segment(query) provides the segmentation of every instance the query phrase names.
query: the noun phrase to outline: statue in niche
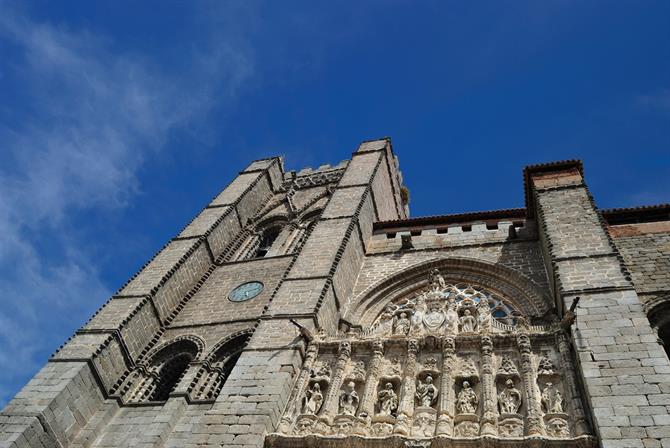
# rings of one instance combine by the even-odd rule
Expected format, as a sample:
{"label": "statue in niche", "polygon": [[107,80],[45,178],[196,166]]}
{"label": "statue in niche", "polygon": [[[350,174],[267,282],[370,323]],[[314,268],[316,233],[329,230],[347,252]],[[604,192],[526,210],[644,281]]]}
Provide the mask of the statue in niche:
{"label": "statue in niche", "polygon": [[446,288],[446,283],[443,277],[440,273],[439,269],[435,268],[430,272],[429,277],[430,284],[432,290],[437,291],[442,290]]}
{"label": "statue in niche", "polygon": [[547,382],[547,383],[541,395],[541,403],[544,408],[546,413],[563,413],[563,402],[562,395],[559,390],[555,388],[551,382]]}
{"label": "statue in niche", "polygon": [[498,370],[498,374],[511,375],[518,376],[518,372],[517,368],[512,360],[509,355],[503,355],[500,366]]}
{"label": "statue in niche", "polygon": [[462,389],[459,393],[457,398],[456,407],[459,414],[472,414],[476,413],[478,403],[478,399],[475,392],[471,387],[469,381],[464,381],[462,384]]}
{"label": "statue in niche", "polygon": [[320,409],[323,402],[323,393],[321,392],[320,383],[314,383],[306,392],[305,398],[303,400],[303,414],[307,414],[316,415]]}
{"label": "statue in niche", "polygon": [[500,412],[504,414],[517,414],[520,407],[522,399],[520,391],[515,388],[513,379],[507,379],[505,383],[505,387],[498,397]]}
{"label": "statue in niche", "polygon": [[478,320],[478,326],[480,330],[487,330],[491,328],[491,319],[492,321],[491,309],[488,303],[488,300],[484,298],[481,298],[477,308]]}
{"label": "statue in niche", "polygon": [[354,415],[358,407],[359,401],[359,397],[355,389],[355,384],[353,381],[349,381],[345,386],[343,391],[341,392],[339,400],[339,414]]}
{"label": "statue in niche", "polygon": [[459,317],[456,308],[456,304],[455,300],[450,300],[447,307],[446,316],[445,321],[446,319],[446,330],[448,334],[454,334],[458,333]]}
{"label": "statue in niche", "polygon": [[379,391],[378,396],[378,402],[379,410],[378,415],[385,416],[390,416],[394,415],[397,409],[398,405],[398,398],[393,388],[393,383],[387,382],[382,390]]}
{"label": "statue in niche", "polygon": [[427,375],[424,382],[418,379],[418,383],[416,391],[416,397],[419,401],[423,407],[431,407],[435,402],[437,398],[439,392],[433,383],[433,379],[431,375]]}
{"label": "statue in niche", "polygon": [[438,332],[445,320],[445,315],[439,302],[437,301],[432,301],[429,306],[428,312],[424,315],[423,319],[423,323],[428,331],[433,332]]}
{"label": "statue in niche", "polygon": [[555,372],[555,367],[553,363],[550,358],[546,355],[542,355],[539,360],[538,373],[540,375],[544,374],[545,375],[553,375]]}
{"label": "statue in niche", "polygon": [[469,333],[474,332],[477,324],[477,322],[474,316],[472,316],[471,311],[467,308],[464,312],[463,316],[461,316],[460,321],[461,332],[465,333]]}
{"label": "statue in niche", "polygon": [[394,325],[393,332],[394,335],[408,335],[410,328],[410,320],[408,317],[406,312],[402,312],[396,317],[396,321]]}

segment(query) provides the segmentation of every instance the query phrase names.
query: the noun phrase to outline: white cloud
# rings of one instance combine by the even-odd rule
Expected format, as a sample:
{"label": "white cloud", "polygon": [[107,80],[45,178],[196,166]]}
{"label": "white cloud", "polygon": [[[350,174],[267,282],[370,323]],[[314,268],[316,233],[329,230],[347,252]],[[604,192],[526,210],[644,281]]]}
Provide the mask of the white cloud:
{"label": "white cloud", "polygon": [[[110,293],[74,230],[69,215],[78,210],[105,210],[113,212],[125,206],[140,189],[138,171],[146,159],[163,148],[173,130],[183,128],[203,118],[217,100],[234,97],[238,90],[254,73],[248,52],[222,42],[204,58],[202,53],[185,54],[184,68],[165,73],[152,66],[149,58],[134,54],[117,54],[102,36],[31,20],[29,16],[4,4],[0,21],[0,43],[9,46],[16,56],[2,68],[1,82],[7,82],[10,71],[28,94],[22,98],[30,112],[20,124],[12,123],[0,128],[5,160],[0,168],[0,365],[4,366],[0,374],[0,405],[15,393],[6,386],[35,370],[43,360],[35,360],[35,353],[60,343],[50,341],[48,328],[57,324],[54,319],[66,315],[75,322],[83,319]],[[41,252],[37,240],[51,239],[53,248],[47,253]]]}

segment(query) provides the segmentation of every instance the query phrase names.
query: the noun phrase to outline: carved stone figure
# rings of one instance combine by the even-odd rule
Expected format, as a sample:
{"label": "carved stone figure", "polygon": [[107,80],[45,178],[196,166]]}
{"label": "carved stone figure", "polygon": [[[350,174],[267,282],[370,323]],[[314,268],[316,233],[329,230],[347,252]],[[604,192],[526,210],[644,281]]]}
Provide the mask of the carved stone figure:
{"label": "carved stone figure", "polygon": [[410,320],[408,317],[406,312],[401,312],[396,318],[393,330],[393,335],[408,335],[410,328]]}
{"label": "carved stone figure", "polygon": [[411,320],[412,328],[416,331],[422,329],[423,325],[423,318],[427,311],[426,300],[426,296],[425,292],[417,297],[417,302]]}
{"label": "carved stone figure", "polygon": [[498,426],[499,430],[499,435],[505,437],[523,437],[524,433],[524,428],[522,420],[517,418],[509,418],[500,422]]}
{"label": "carved stone figure", "polygon": [[320,409],[323,402],[323,393],[321,392],[320,383],[314,383],[311,388],[306,391],[306,395],[304,401],[302,413],[307,414],[316,415]]}
{"label": "carved stone figure", "polygon": [[566,420],[558,417],[549,420],[546,425],[547,434],[551,437],[562,438],[569,437],[570,433],[568,424]]}
{"label": "carved stone figure", "polygon": [[353,381],[349,381],[345,386],[339,397],[339,414],[354,415],[358,407],[359,401],[359,397],[355,389],[355,384]]}
{"label": "carved stone figure", "polygon": [[392,333],[393,329],[394,315],[394,311],[393,306],[387,305],[384,309],[378,320],[377,327],[374,333],[387,335]]}
{"label": "carved stone figure", "polygon": [[474,437],[478,436],[479,432],[479,426],[477,423],[469,421],[465,421],[458,424],[455,428],[455,435],[458,437]]}
{"label": "carved stone figure", "polygon": [[377,422],[372,424],[371,429],[371,434],[374,436],[384,436],[391,435],[393,431],[393,425],[389,423],[385,422]]}
{"label": "carved stone figure", "polygon": [[446,317],[444,312],[441,307],[439,302],[433,300],[430,304],[428,312],[424,315],[423,319],[423,323],[426,329],[430,332],[435,332],[439,331],[442,326],[444,322]]}
{"label": "carved stone figure", "polygon": [[462,389],[459,393],[457,399],[456,406],[458,414],[472,414],[476,413],[478,403],[478,399],[476,393],[471,387],[469,381],[464,381],[462,384]]}
{"label": "carved stone figure", "polygon": [[555,367],[553,363],[549,357],[545,355],[540,357],[538,369],[538,375],[552,375],[556,373]]}
{"label": "carved stone figure", "polygon": [[378,396],[378,402],[379,410],[378,415],[385,416],[390,416],[394,415],[397,409],[398,405],[398,398],[393,388],[393,384],[389,382],[385,384],[383,389],[379,391]]}
{"label": "carved stone figure", "polygon": [[474,332],[477,324],[475,317],[471,313],[469,309],[466,309],[460,319],[460,326],[461,332],[467,333]]}
{"label": "carved stone figure", "polygon": [[295,431],[296,435],[302,436],[312,434],[315,423],[315,421],[313,418],[305,417],[301,417],[296,424]]}
{"label": "carved stone figure", "polygon": [[447,334],[458,334],[459,318],[456,308],[456,302],[452,299],[447,306],[446,316],[445,318],[446,326],[445,324]]}
{"label": "carved stone figure", "polygon": [[478,320],[478,326],[480,331],[489,330],[491,327],[491,319],[492,321],[491,309],[486,299],[481,299],[479,303],[477,308]]}
{"label": "carved stone figure", "polygon": [[416,390],[416,397],[423,407],[431,407],[435,402],[439,393],[438,389],[437,389],[433,383],[433,379],[430,375],[426,375],[425,382],[418,380],[418,384]]}
{"label": "carved stone figure", "polygon": [[507,379],[505,383],[505,387],[498,397],[500,412],[504,414],[517,414],[521,405],[522,397],[520,391],[515,388],[513,379]]}
{"label": "carved stone figure", "polygon": [[544,409],[546,413],[563,413],[563,402],[562,395],[559,390],[555,388],[551,382],[548,382],[545,387],[541,395],[541,402]]}
{"label": "carved stone figure", "polygon": [[446,288],[446,283],[442,275],[440,274],[439,269],[435,268],[430,272],[429,279],[431,287],[434,291],[438,291],[442,290]]}

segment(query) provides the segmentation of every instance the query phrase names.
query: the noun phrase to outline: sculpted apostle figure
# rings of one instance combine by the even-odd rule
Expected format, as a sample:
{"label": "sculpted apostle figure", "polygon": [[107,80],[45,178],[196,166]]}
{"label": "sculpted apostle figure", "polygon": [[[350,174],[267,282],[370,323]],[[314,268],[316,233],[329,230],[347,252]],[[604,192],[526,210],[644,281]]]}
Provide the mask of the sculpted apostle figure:
{"label": "sculpted apostle figure", "polygon": [[410,320],[407,316],[407,312],[401,312],[396,321],[394,326],[393,333],[395,335],[407,335],[410,329]]}
{"label": "sculpted apostle figure", "polygon": [[321,407],[323,400],[323,395],[321,391],[319,383],[314,383],[311,388],[307,390],[306,395],[304,399],[303,412],[305,414],[309,414],[316,415]]}
{"label": "sculpted apostle figure", "polygon": [[481,299],[479,303],[477,308],[478,314],[478,324],[480,331],[490,329],[492,316],[491,315],[491,309],[486,299]]}
{"label": "sculpted apostle figure", "polygon": [[541,395],[541,402],[544,408],[546,413],[563,413],[562,400],[562,396],[560,392],[556,389],[554,387],[552,383],[548,382]]}
{"label": "sculpted apostle figure", "polygon": [[451,300],[447,305],[446,318],[446,328],[447,334],[455,334],[458,332],[459,318],[458,314],[456,310],[456,305],[455,301]]}
{"label": "sculpted apostle figure", "polygon": [[398,404],[398,399],[397,395],[393,389],[393,383],[387,382],[382,390],[379,391],[378,396],[378,401],[379,411],[378,415],[386,416],[390,416],[394,413],[397,408]]}
{"label": "sculpted apostle figure", "polygon": [[438,269],[436,268],[431,271],[429,280],[431,284],[432,289],[437,291],[438,290],[442,290],[446,287],[446,283],[443,277],[440,273]]}
{"label": "sculpted apostle figure", "polygon": [[433,379],[431,375],[427,375],[424,382],[418,379],[418,384],[416,392],[416,397],[419,401],[423,407],[431,407],[435,402],[437,398],[439,392],[433,383]]}
{"label": "sculpted apostle figure", "polygon": [[474,332],[477,322],[474,316],[472,316],[470,310],[466,309],[463,315],[460,319],[461,332],[467,333],[468,332]]}
{"label": "sculpted apostle figure", "polygon": [[355,384],[353,381],[349,381],[345,386],[344,390],[341,392],[339,400],[339,413],[341,414],[354,415],[358,407],[359,401],[359,397],[355,389]]}
{"label": "sculpted apostle figure", "polygon": [[507,379],[505,383],[506,388],[500,393],[498,399],[501,413],[508,414],[517,414],[521,404],[521,393],[514,387],[514,383],[512,379]]}
{"label": "sculpted apostle figure", "polygon": [[478,399],[475,392],[472,389],[468,381],[464,381],[462,385],[463,387],[459,393],[457,398],[456,407],[459,414],[474,414],[476,411],[478,403]]}

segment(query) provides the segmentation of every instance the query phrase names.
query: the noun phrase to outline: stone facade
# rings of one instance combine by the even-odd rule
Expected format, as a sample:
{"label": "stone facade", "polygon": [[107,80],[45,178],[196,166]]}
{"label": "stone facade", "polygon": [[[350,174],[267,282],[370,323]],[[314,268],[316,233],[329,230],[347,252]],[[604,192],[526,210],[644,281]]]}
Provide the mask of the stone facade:
{"label": "stone facade", "polygon": [[567,161],[525,168],[526,208],[410,219],[398,163],[388,139],[363,142],[349,160],[337,165],[286,173],[279,157],[254,161],[76,332],[0,414],[0,447],[412,447],[596,447],[670,447],[670,363],[661,343],[670,336],[670,206],[598,211],[584,180],[581,162]]}

